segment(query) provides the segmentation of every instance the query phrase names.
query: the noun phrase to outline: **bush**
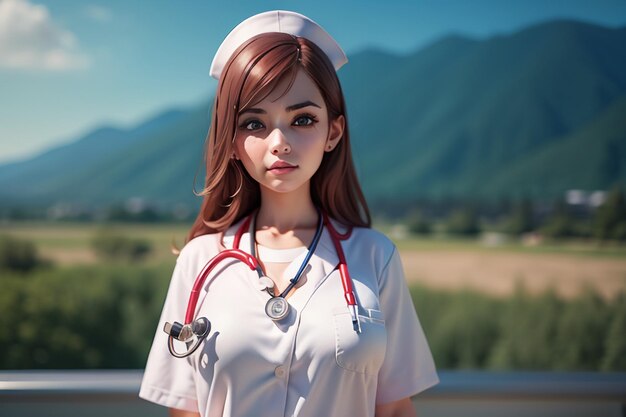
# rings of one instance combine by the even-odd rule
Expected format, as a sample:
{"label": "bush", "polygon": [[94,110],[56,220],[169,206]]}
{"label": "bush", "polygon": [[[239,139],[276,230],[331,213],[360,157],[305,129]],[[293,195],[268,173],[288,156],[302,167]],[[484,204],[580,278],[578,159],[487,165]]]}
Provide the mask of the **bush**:
{"label": "bush", "polygon": [[509,299],[498,299],[467,291],[447,293],[414,286],[411,291],[415,305],[438,367],[452,369],[540,370],[595,371],[626,371],[626,293],[622,293],[615,301],[607,302],[590,289],[573,300],[561,300],[552,291],[536,297],[529,295],[521,288]]}
{"label": "bush", "polygon": [[442,314],[432,334],[432,348],[438,361],[439,366],[469,369],[484,368],[490,355],[491,348],[497,340],[498,332],[498,325],[497,316],[493,315],[493,301],[474,293],[465,291],[451,296],[452,300],[448,303],[448,307]]}
{"label": "bush", "polygon": [[92,241],[92,247],[99,256],[107,260],[121,260],[138,261],[142,259],[150,253],[152,248],[149,242],[143,239],[133,239],[106,231],[100,231]]}
{"label": "bush", "polygon": [[502,305],[500,310],[492,313],[500,317],[498,341],[494,346],[490,356],[489,367],[493,369],[512,369],[545,370],[553,368],[553,360],[556,347],[556,336],[559,318],[562,314],[563,302],[557,298],[554,293],[549,292],[538,297],[531,297],[524,293],[523,289],[519,289],[509,302]]}
{"label": "bush", "polygon": [[624,329],[626,329],[626,293],[622,293],[615,302],[612,317],[608,326],[608,330],[604,339],[604,346],[605,352],[602,359],[601,370],[610,372],[626,370],[626,338]]}
{"label": "bush", "polygon": [[[103,266],[85,266],[57,269],[35,269],[26,280],[20,272],[3,272],[0,282],[0,369],[143,368],[152,341],[173,266],[148,267],[129,264],[111,264]],[[533,297],[520,289],[509,299],[494,298],[468,291],[456,292],[435,291],[421,287],[412,287],[411,294],[438,367],[446,369],[563,370],[626,371],[626,292],[609,303],[590,290],[573,300],[561,300],[553,292]]]}
{"label": "bush", "polygon": [[0,236],[0,269],[22,272],[27,272],[41,265],[46,264],[43,260],[39,258],[35,244],[33,242],[16,238],[8,235]]}
{"label": "bush", "polygon": [[605,346],[611,315],[612,308],[595,292],[588,290],[576,299],[564,304],[563,312],[558,321],[558,326],[555,337],[555,349],[552,368],[566,370],[572,369],[585,370],[600,370],[606,350]]}
{"label": "bush", "polygon": [[150,344],[154,335],[170,272],[153,268],[140,268],[129,265],[111,266],[87,266],[36,271],[27,281],[14,274],[3,275],[0,286],[0,369],[140,368],[144,366]]}

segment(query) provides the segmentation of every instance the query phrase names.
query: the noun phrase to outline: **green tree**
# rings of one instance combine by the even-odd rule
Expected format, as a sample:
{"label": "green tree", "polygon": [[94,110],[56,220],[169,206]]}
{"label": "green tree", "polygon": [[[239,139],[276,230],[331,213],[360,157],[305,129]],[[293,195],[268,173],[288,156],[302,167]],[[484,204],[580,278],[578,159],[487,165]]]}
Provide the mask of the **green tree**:
{"label": "green tree", "polygon": [[420,235],[429,235],[432,231],[432,227],[430,223],[419,209],[414,209],[407,217],[407,222],[409,230],[412,233]]}
{"label": "green tree", "polygon": [[576,221],[569,211],[566,202],[562,199],[557,199],[553,205],[552,213],[540,230],[546,236],[553,238],[563,238],[575,236],[577,235]]}
{"label": "green tree", "polygon": [[454,235],[475,236],[480,232],[478,217],[475,209],[471,207],[467,207],[453,211],[446,222],[446,232]]}
{"label": "green tree", "polygon": [[533,205],[529,198],[524,198],[513,206],[512,211],[509,216],[505,221],[503,229],[505,233],[508,233],[514,235],[520,235],[532,231],[534,226],[533,221]]}
{"label": "green tree", "polygon": [[598,239],[603,240],[613,239],[621,241],[626,240],[626,203],[621,188],[615,187],[610,191],[604,204],[598,208],[595,214],[594,223],[594,234]]}

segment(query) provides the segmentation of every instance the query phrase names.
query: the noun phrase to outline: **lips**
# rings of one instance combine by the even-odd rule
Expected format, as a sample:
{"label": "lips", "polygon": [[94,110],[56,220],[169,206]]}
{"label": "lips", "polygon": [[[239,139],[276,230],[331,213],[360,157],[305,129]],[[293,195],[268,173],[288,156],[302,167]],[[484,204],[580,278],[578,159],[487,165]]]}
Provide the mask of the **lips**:
{"label": "lips", "polygon": [[268,171],[277,171],[293,169],[297,168],[297,165],[293,165],[288,163],[284,161],[275,161],[268,169]]}

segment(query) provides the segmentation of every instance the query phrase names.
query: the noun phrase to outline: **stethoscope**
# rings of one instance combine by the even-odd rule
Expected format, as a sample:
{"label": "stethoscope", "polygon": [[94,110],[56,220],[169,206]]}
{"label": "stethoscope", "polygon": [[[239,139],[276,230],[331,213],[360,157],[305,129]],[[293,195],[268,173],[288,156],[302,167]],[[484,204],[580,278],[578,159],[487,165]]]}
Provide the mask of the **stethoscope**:
{"label": "stethoscope", "polygon": [[[165,323],[164,330],[168,335],[168,348],[173,357],[182,358],[191,355],[208,335],[211,329],[211,322],[205,317],[193,318],[201,290],[207,277],[220,262],[228,258],[234,258],[244,263],[252,270],[257,272],[261,289],[267,291],[270,297],[265,306],[265,312],[268,317],[275,321],[281,320],[289,314],[289,304],[286,299],[287,294],[296,286],[317,246],[325,226],[329,232],[339,260],[338,268],[340,273],[345,299],[351,316],[354,330],[361,334],[361,327],[358,318],[358,306],[346,260],[340,241],[349,238],[352,232],[351,228],[344,234],[339,233],[329,220],[326,214],[318,211],[318,222],[315,234],[304,259],[299,269],[286,288],[278,295],[273,294],[274,282],[265,275],[256,257],[255,241],[252,237],[256,227],[255,223],[256,217],[255,212],[246,218],[236,232],[233,243],[233,249],[226,249],[207,262],[196,278],[188,302],[184,324],[177,322]],[[251,243],[251,254],[245,252],[239,248],[241,239],[245,231],[249,229],[252,223]],[[186,352],[180,353],[174,349],[174,339],[185,342],[188,348]]]}

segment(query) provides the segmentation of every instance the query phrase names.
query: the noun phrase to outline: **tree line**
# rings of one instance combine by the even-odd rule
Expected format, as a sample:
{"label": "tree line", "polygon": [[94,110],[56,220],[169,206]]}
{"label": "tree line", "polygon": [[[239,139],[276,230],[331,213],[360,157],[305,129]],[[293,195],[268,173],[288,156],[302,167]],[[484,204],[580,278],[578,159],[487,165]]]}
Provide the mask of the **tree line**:
{"label": "tree line", "polygon": [[444,211],[418,208],[411,209],[405,217],[405,222],[412,233],[420,235],[430,235],[437,232],[460,236],[473,237],[485,231],[494,231],[513,236],[518,236],[530,233],[536,233],[546,237],[555,239],[578,238],[595,239],[602,242],[609,241],[626,242],[626,203],[623,191],[619,188],[614,188],[608,194],[605,202],[594,210],[574,206],[561,199],[554,201],[552,205],[546,208],[526,198],[512,204],[506,204],[506,208],[501,208],[494,213],[486,213],[479,205],[466,203]]}
{"label": "tree line", "polygon": [[[548,238],[560,239],[569,238],[579,238],[626,242],[626,205],[623,187],[618,185],[608,192],[606,201],[597,207],[569,205],[563,197],[548,204],[542,201],[525,198],[514,201],[505,199],[496,203],[466,199],[419,200],[415,201],[385,200],[371,201],[370,208],[375,217],[404,223],[413,234],[430,235],[438,233],[460,236],[473,237],[485,232],[498,232],[513,236],[519,236],[529,233],[537,233]],[[171,223],[176,222],[191,223],[198,208],[183,206],[167,208],[146,204],[136,207],[130,204],[114,204],[96,209],[84,207],[18,207],[0,206],[0,221],[22,221],[48,219],[80,222],[119,223]]]}

